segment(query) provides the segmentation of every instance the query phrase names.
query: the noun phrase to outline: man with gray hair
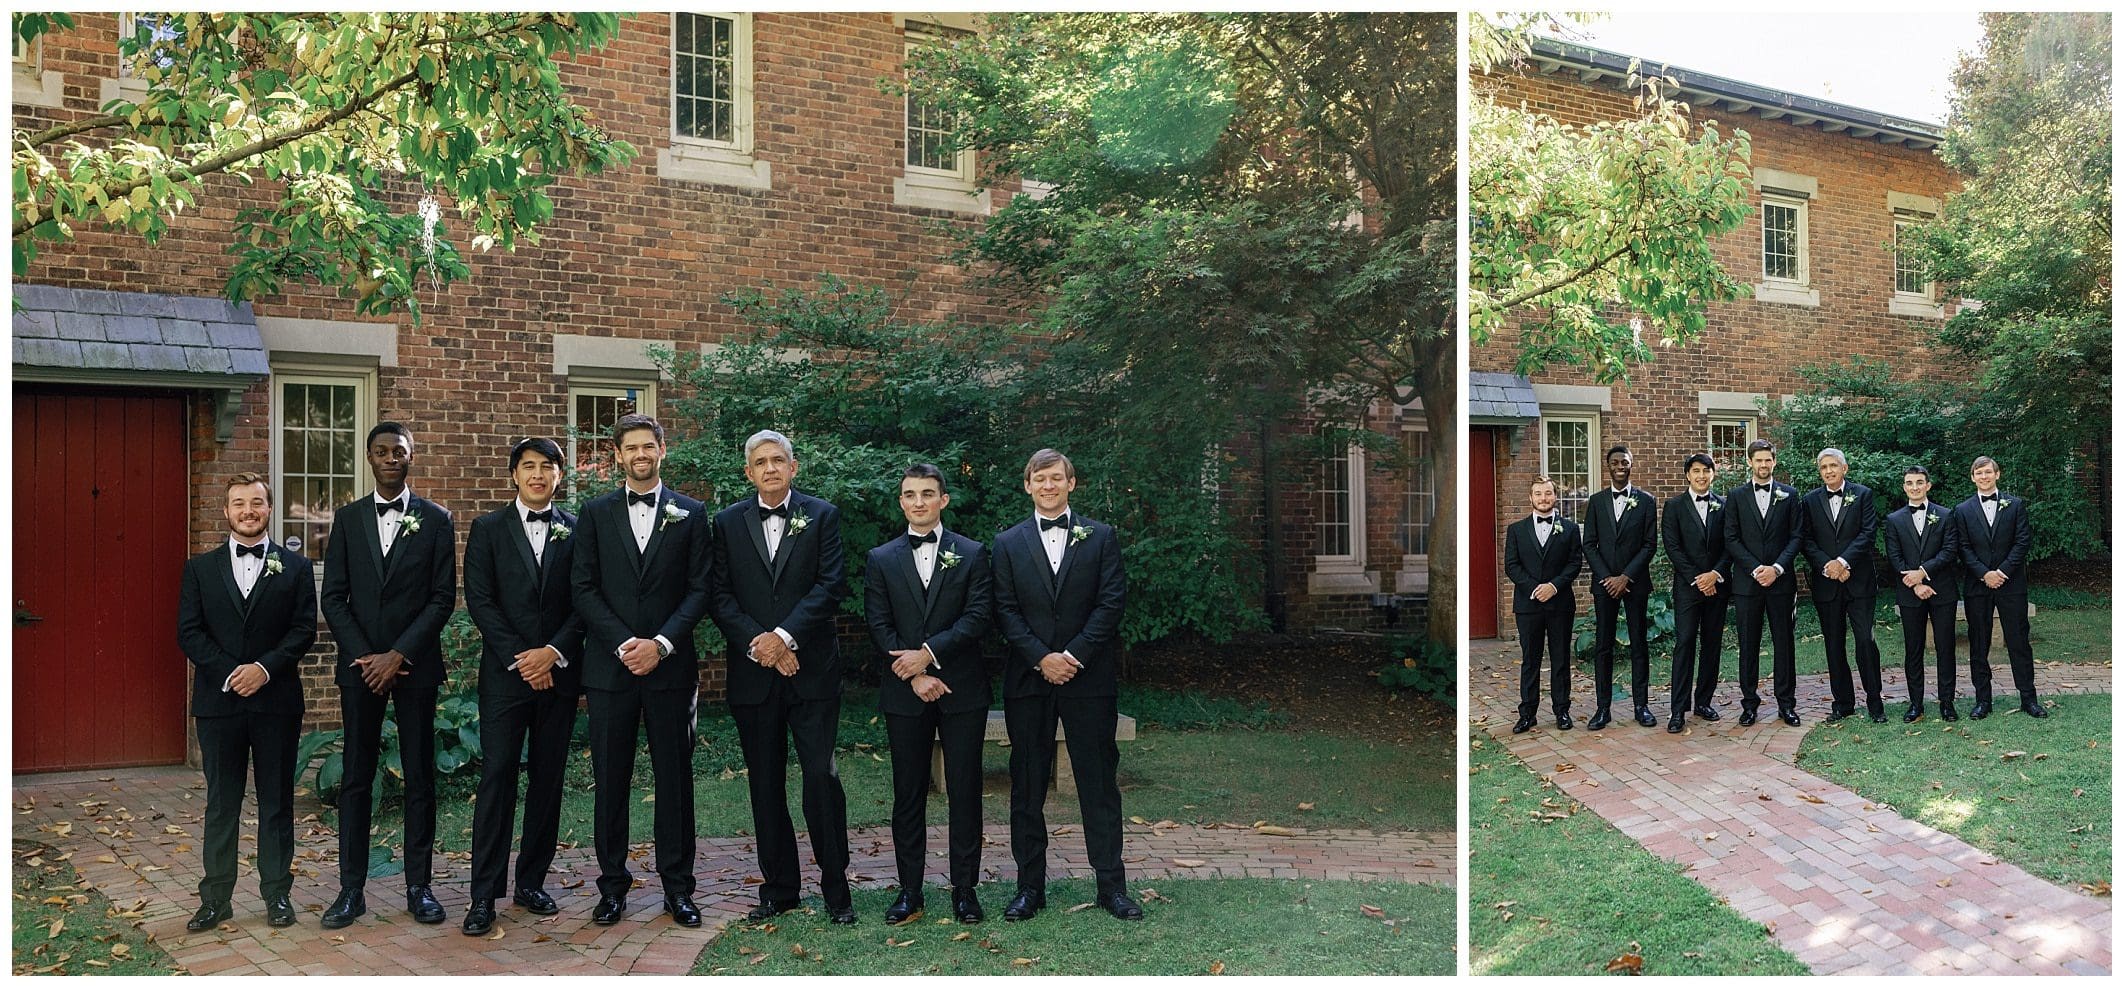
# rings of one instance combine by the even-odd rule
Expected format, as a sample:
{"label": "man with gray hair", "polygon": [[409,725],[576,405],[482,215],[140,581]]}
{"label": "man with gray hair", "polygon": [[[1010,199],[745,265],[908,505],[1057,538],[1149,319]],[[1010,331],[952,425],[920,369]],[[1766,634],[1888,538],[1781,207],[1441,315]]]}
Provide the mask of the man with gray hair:
{"label": "man with gray hair", "polygon": [[748,919],[756,923],[799,907],[800,876],[797,843],[785,796],[788,750],[793,741],[802,775],[802,806],[819,871],[825,910],[833,924],[856,922],[849,888],[846,797],[833,759],[841,704],[841,672],[833,623],[846,588],[838,508],[791,487],[799,467],[790,440],[779,432],[761,429],[744,442],[745,472],[756,493],[724,508],[714,519],[711,610],[728,646],[728,696],[748,771],[749,792],[763,882]]}
{"label": "man with gray hair", "polygon": [[1824,448],[1815,459],[1824,485],[1803,496],[1800,515],[1801,548],[1813,571],[1810,589],[1823,631],[1832,692],[1831,723],[1855,713],[1855,695],[1844,640],[1846,626],[1850,629],[1870,720],[1885,724],[1878,649],[1873,639],[1874,604],[1877,593],[1873,553],[1878,520],[1872,490],[1846,479],[1848,459],[1839,448]]}

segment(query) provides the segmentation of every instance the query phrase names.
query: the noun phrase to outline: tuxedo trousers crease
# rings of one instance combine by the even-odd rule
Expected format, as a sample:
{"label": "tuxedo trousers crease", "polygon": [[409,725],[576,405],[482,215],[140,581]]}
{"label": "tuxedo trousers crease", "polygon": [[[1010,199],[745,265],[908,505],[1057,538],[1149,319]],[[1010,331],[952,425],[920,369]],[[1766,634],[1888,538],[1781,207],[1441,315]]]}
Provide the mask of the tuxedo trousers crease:
{"label": "tuxedo trousers crease", "polygon": [[1559,718],[1569,714],[1569,670],[1572,618],[1568,613],[1534,613],[1515,615],[1521,648],[1520,689],[1519,713],[1523,716],[1532,715],[1538,708],[1543,656],[1546,650],[1552,713]]}
{"label": "tuxedo trousers crease", "polygon": [[487,694],[480,697],[480,734],[483,757],[474,808],[470,896],[474,901],[500,899],[510,890],[505,883],[516,819],[519,774],[526,774],[520,843],[516,858],[515,889],[542,889],[556,851],[566,762],[577,709],[576,697],[553,688],[528,695]]}
{"label": "tuxedo trousers crease", "polygon": [[2013,594],[1970,594],[1963,599],[1970,637],[1970,678],[1978,699],[1988,700],[1992,697],[1990,656],[1995,612],[1998,627],[2007,649],[2013,683],[2023,702],[2033,701],[2037,696],[2025,592]]}
{"label": "tuxedo trousers crease", "polygon": [[343,889],[363,889],[370,866],[374,790],[380,763],[381,730],[387,706],[397,727],[404,787],[404,876],[407,888],[432,884],[432,860],[436,823],[436,784],[434,728],[438,692],[436,688],[400,686],[381,696],[362,686],[340,686],[343,723],[344,781],[340,797],[340,884]]}
{"label": "tuxedo trousers crease", "polygon": [[1753,710],[1759,707],[1761,637],[1764,625],[1768,624],[1773,648],[1773,695],[1778,711],[1796,710],[1796,657],[1794,632],[1796,595],[1792,593],[1737,596],[1734,607],[1737,648],[1737,677],[1744,709]]}
{"label": "tuxedo trousers crease", "polygon": [[1118,714],[1117,697],[1064,697],[1049,693],[1005,698],[1006,729],[1011,741],[1011,839],[1020,890],[1044,892],[1047,878],[1046,855],[1048,837],[1043,806],[1054,771],[1057,723],[1062,726],[1077,785],[1087,853],[1100,894],[1126,891],[1125,869],[1121,860],[1121,802],[1117,779],[1118,747],[1113,738]]}
{"label": "tuxedo trousers crease", "polygon": [[[1680,715],[1697,706],[1709,706],[1718,682],[1721,660],[1720,653],[1728,603],[1724,595],[1687,601],[1675,609],[1673,653],[1670,683],[1672,714]],[[1676,600],[1686,600],[1679,589],[1675,594]]]}
{"label": "tuxedo trousers crease", "polygon": [[288,712],[195,718],[208,794],[203,847],[204,875],[197,889],[203,903],[229,902],[237,880],[238,847],[247,764],[251,769],[259,811],[257,870],[261,897],[267,899],[288,894],[292,886],[293,824],[293,795],[301,712]]}
{"label": "tuxedo trousers crease", "polygon": [[762,903],[797,900],[801,890],[800,864],[794,826],[787,804],[787,773],[790,748],[794,747],[799,767],[801,803],[814,857],[821,871],[821,896],[829,907],[849,904],[846,796],[834,758],[841,703],[839,694],[822,699],[800,699],[782,683],[775,683],[764,703],[731,706],[748,772],[748,786],[763,881],[759,895]]}
{"label": "tuxedo trousers crease", "polygon": [[692,752],[695,745],[696,689],[658,690],[605,690],[587,689],[592,766],[596,787],[593,802],[593,839],[600,872],[597,884],[601,895],[623,896],[633,885],[628,860],[631,805],[637,801],[632,784],[637,743],[646,733],[655,797],[652,828],[655,868],[665,896],[691,895],[695,887],[694,865],[696,836]]}
{"label": "tuxedo trousers crease", "polygon": [[[1816,598],[1815,604],[1824,636],[1824,650],[1828,665],[1834,710],[1846,713],[1854,712],[1856,699],[1852,677],[1852,664],[1857,665],[1860,683],[1866,694],[1869,711],[1881,704],[1881,686],[1878,651],[1873,637],[1874,597]],[[1848,627],[1852,641],[1851,648],[1847,653],[1845,634]]]}
{"label": "tuxedo trousers crease", "polygon": [[1630,682],[1633,704],[1644,707],[1649,701],[1649,644],[1647,640],[1649,588],[1636,584],[1620,598],[1611,597],[1596,580],[1592,589],[1595,617],[1594,668],[1594,689],[1597,708],[1608,709],[1612,693],[1616,627],[1620,616],[1629,635]]}
{"label": "tuxedo trousers crease", "polygon": [[1930,630],[1936,659],[1935,689],[1938,701],[1943,704],[1952,702],[1956,696],[1957,681],[1956,668],[1955,610],[1953,602],[1898,605],[1904,637],[1904,670],[1911,702],[1922,702],[1925,692],[1925,670],[1924,655],[1928,626]]}
{"label": "tuxedo trousers crease", "polygon": [[952,888],[970,889],[977,885],[982,846],[981,819],[981,759],[986,727],[986,710],[975,709],[946,713],[932,702],[919,714],[885,714],[893,775],[893,805],[891,819],[897,875],[902,891],[919,897],[922,893],[926,858],[926,815],[932,771],[931,744],[942,745],[945,796],[947,801],[949,882]]}

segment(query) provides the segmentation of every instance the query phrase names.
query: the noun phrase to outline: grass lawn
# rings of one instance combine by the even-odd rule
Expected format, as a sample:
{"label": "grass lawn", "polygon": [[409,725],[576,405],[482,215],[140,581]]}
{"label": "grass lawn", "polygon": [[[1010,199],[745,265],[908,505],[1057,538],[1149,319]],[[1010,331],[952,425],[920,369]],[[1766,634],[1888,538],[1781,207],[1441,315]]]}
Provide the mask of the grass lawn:
{"label": "grass lawn", "polygon": [[[1775,943],[1762,927],[1730,909],[1673,865],[1650,854],[1591,811],[1581,811],[1493,741],[1478,738],[1481,747],[1471,752],[1469,865],[1471,969],[1475,975],[1599,975],[1613,959],[1635,950],[1643,959],[1643,973],[1669,975],[1806,974],[1808,969]],[[1550,812],[1571,813],[1561,820],[1537,819]]]}
{"label": "grass lawn", "polygon": [[986,902],[988,922],[966,927],[949,921],[946,904],[931,896],[932,913],[904,927],[884,927],[878,918],[895,894],[889,890],[856,890],[854,901],[862,922],[852,927],[832,927],[821,913],[805,910],[780,916],[772,924],[732,926],[703,952],[692,973],[786,975],[997,975],[1031,973],[1082,975],[1452,975],[1455,896],[1449,886],[1248,879],[1170,880],[1134,887],[1148,917],[1140,923],[1119,922],[1095,907],[1072,912],[1071,906],[1092,901],[1095,884],[1086,878],[1050,883],[1047,909],[1032,921],[1006,924],[1001,920],[1002,896]]}
{"label": "grass lawn", "polygon": [[1873,724],[1856,717],[1810,730],[1798,755],[1800,765],[1904,816],[1944,831],[2034,874],[2065,885],[2111,881],[2111,697],[2105,693],[2046,697],[2052,716],[2042,720],[2004,711],[1984,720],[1944,724],[1931,716],[1915,725]]}
{"label": "grass lawn", "polygon": [[33,843],[17,841],[13,871],[13,974],[161,975],[178,971],[171,958],[133,925],[136,905],[115,906],[106,896],[81,884],[79,873],[69,864],[52,858],[49,850]]}

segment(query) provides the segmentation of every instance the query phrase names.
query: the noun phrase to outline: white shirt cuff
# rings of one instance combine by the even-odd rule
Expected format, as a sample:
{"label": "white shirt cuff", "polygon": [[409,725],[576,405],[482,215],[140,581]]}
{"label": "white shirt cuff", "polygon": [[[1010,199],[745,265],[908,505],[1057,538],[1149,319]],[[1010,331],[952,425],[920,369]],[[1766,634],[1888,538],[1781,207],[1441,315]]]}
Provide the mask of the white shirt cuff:
{"label": "white shirt cuff", "polygon": [[1779,575],[1783,575],[1787,571],[1782,565],[1773,563],[1771,566]]}
{"label": "white shirt cuff", "polygon": [[663,635],[657,635],[654,639],[662,648],[665,654],[667,655],[675,651],[675,648],[669,640]]}
{"label": "white shirt cuff", "polygon": [[1068,660],[1080,670],[1084,668],[1083,663],[1075,657],[1072,653],[1065,649],[1062,653]]}
{"label": "white shirt cuff", "polygon": [[[239,665],[237,670],[233,670],[225,679],[221,688],[222,692],[233,692],[232,684],[235,673],[243,667]],[[267,682],[270,683],[270,671],[261,663],[252,662],[246,665],[256,665],[266,677]]]}
{"label": "white shirt cuff", "polygon": [[793,652],[797,650],[797,645],[796,641],[791,634],[779,626],[773,629],[774,633],[783,640],[784,644]]}
{"label": "white shirt cuff", "polygon": [[550,645],[546,646],[555,652],[556,658],[555,668],[568,668],[569,664],[565,655],[559,651],[557,647]]}
{"label": "white shirt cuff", "polygon": [[922,646],[924,652],[928,654],[931,668],[941,670],[941,663],[933,649],[926,641]]}

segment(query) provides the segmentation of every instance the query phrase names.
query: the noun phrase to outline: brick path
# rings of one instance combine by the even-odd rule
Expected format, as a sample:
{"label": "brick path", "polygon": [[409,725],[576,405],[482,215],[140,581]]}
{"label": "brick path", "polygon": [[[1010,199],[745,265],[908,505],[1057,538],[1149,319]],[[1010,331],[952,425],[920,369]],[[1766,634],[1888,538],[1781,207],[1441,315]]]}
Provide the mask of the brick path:
{"label": "brick path", "polygon": [[[757,899],[753,850],[749,838],[705,838],[698,842],[696,899],[707,916],[702,928],[688,931],[664,917],[653,877],[648,844],[633,849],[638,878],[628,917],[612,927],[593,926],[595,860],[588,847],[561,850],[548,886],[563,911],[541,919],[501,901],[496,936],[474,943],[457,928],[468,902],[468,855],[452,851],[439,860],[434,891],[451,915],[444,925],[413,924],[403,908],[403,881],[395,876],[369,882],[370,913],[345,930],[324,931],[316,919],[336,892],[336,837],[331,830],[298,821],[294,902],[303,919],[284,931],[266,926],[248,858],[240,865],[234,920],[216,931],[187,935],[183,925],[196,908],[205,786],[198,771],[177,766],[16,777],[14,836],[50,846],[83,873],[84,881],[123,908],[143,899],[141,927],[190,974],[485,974],[531,971],[547,974],[684,974],[724,924],[740,917]],[[1127,823],[1124,856],[1134,883],[1167,878],[1290,878],[1451,884],[1457,876],[1454,835],[1323,830],[1266,836],[1241,825],[1150,827]],[[889,830],[867,827],[851,832],[852,876],[859,884],[888,885],[895,881]],[[996,824],[985,833],[984,900],[995,923],[1011,883],[1007,828]],[[1081,837],[1072,826],[1049,847],[1053,877],[1088,877]],[[942,827],[931,830],[932,885],[945,882]],[[254,850],[255,804],[247,803],[242,850]]]}
{"label": "brick path", "polygon": [[[1714,701],[1726,719],[1707,724],[1691,717],[1685,735],[1665,734],[1665,670],[1653,675],[1658,727],[1647,730],[1628,720],[1628,702],[1616,701],[1617,724],[1597,734],[1582,727],[1594,708],[1588,678],[1574,673],[1571,709],[1578,728],[1555,732],[1544,694],[1538,727],[1523,735],[1509,734],[1516,716],[1518,644],[1484,642],[1471,648],[1472,726],[1503,742],[1509,752],[1654,854],[1675,864],[1745,917],[1763,923],[1786,949],[1819,974],[2108,974],[2112,969],[2111,902],[2054,886],[1957,839],[1895,813],[1793,765],[1801,738],[1829,709],[1827,675],[1801,677],[1797,694],[1804,727],[1789,728],[1774,720],[1738,728],[1738,689],[1728,682]],[[2110,691],[2111,669],[2108,665],[2048,665],[2037,671],[2042,694]],[[1899,662],[1883,676],[1890,717],[1899,717],[1905,692]]]}

